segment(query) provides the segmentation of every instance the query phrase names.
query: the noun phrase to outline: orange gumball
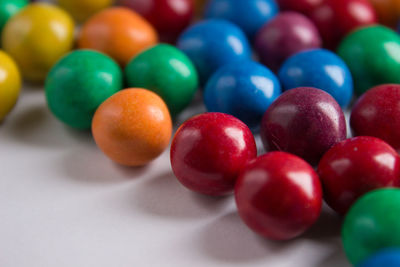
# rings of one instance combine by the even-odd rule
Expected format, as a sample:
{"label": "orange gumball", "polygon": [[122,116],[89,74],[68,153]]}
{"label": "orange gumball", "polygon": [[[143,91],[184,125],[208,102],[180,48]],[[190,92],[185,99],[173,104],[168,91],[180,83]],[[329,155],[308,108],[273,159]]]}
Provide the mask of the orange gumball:
{"label": "orange gumball", "polygon": [[163,100],[156,94],[148,90],[137,88],[131,88],[120,91],[109,98],[99,107],[94,116],[92,123],[92,132],[95,140],[99,148],[112,160],[120,164],[128,166],[140,166],[148,163],[160,155],[168,146],[172,133],[172,121],[167,107]]}
{"label": "orange gumball", "polygon": [[135,56],[143,50],[158,43],[158,37],[156,31],[150,23],[134,11],[127,8],[116,7],[103,10],[90,18],[83,26],[79,35],[78,44],[79,48],[93,49],[107,54],[116,60],[120,64],[124,66]]}
{"label": "orange gumball", "polygon": [[370,0],[374,7],[377,12],[379,19],[380,23],[384,24],[391,27],[396,27],[396,26],[400,19],[400,0]]}

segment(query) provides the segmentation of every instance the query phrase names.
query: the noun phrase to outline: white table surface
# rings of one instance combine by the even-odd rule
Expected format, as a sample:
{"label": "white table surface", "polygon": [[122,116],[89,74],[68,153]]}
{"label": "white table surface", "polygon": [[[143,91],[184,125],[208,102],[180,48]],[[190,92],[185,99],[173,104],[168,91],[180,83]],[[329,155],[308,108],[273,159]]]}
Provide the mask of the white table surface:
{"label": "white table surface", "polygon": [[[17,106],[0,128],[0,267],[74,267],[193,266],[206,267],[219,266],[305,267],[349,267],[342,250],[340,238],[341,220],[325,208],[318,223],[302,237],[289,242],[276,242],[265,240],[252,233],[241,221],[236,212],[233,197],[219,198],[210,198],[190,192],[179,184],[171,171],[168,151],[146,168],[127,168],[118,166],[107,159],[97,148],[89,133],[71,130],[56,120],[50,113],[46,106],[43,89],[25,88]],[[189,110],[180,120],[197,111]]]}

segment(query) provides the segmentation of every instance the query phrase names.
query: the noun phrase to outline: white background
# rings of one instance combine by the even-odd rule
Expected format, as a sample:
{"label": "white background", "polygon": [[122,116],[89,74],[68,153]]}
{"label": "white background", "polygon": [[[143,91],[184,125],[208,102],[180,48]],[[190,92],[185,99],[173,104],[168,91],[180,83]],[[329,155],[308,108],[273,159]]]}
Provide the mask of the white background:
{"label": "white background", "polygon": [[[17,106],[0,128],[0,267],[75,267],[192,266],[206,267],[219,266],[306,267],[349,267],[342,250],[340,236],[341,220],[326,208],[317,224],[303,236],[293,241],[283,242],[268,241],[253,234],[241,221],[236,212],[232,197],[222,198],[212,198],[198,195],[187,190],[178,183],[170,168],[168,151],[146,168],[125,168],[110,162],[96,147],[89,132],[79,132],[69,129],[56,120],[47,109],[42,88],[25,88]],[[198,110],[189,110],[180,121]]]}

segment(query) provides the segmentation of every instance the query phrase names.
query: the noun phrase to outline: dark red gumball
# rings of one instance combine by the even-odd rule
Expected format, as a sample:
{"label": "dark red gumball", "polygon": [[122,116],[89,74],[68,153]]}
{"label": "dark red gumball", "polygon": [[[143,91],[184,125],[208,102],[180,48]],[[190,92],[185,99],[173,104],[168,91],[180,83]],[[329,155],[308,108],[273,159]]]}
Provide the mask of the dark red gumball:
{"label": "dark red gumball", "polygon": [[319,30],[324,42],[325,46],[329,48],[334,49],[345,36],[352,31],[360,27],[378,23],[376,11],[368,0],[325,0],[317,7],[310,12],[309,15]]}
{"label": "dark red gumball", "polygon": [[199,193],[210,195],[224,195],[232,192],[239,173],[246,163],[257,156],[257,151],[254,138],[249,128],[241,121],[230,115],[219,113],[206,113],[194,117],[185,122],[178,130],[173,138],[170,156],[173,172],[181,183],[188,188]]}
{"label": "dark red gumball", "polygon": [[291,154],[283,152],[271,152],[255,159],[250,162],[241,173],[235,187],[235,197],[239,214],[246,224],[255,232],[267,238],[278,240],[286,240],[294,238],[300,235],[308,229],[318,218],[321,212],[322,198],[322,191],[319,179],[313,168],[306,162],[300,158]]}
{"label": "dark red gumball", "polygon": [[355,104],[352,111],[350,122],[354,135],[359,136],[373,136],[381,139],[385,141],[395,149],[400,151],[400,85],[396,84],[387,84],[372,88],[362,95]]}
{"label": "dark red gumball", "polygon": [[321,4],[324,0],[276,0],[282,11],[283,10],[296,11],[304,14],[308,14],[310,12],[315,8]]}
{"label": "dark red gumball", "polygon": [[337,212],[341,214],[345,214],[354,202],[360,197],[366,193],[373,190],[386,187],[398,187],[400,184],[400,157],[393,148],[383,141],[374,137],[361,136],[346,140],[334,146],[324,155],[319,164],[318,168],[318,172],[324,188],[324,197],[329,206]]}
{"label": "dark red gumball", "polygon": [[159,32],[161,40],[170,42],[174,41],[177,37],[190,23],[194,15],[194,0],[119,0],[119,4],[131,8],[146,18]]}

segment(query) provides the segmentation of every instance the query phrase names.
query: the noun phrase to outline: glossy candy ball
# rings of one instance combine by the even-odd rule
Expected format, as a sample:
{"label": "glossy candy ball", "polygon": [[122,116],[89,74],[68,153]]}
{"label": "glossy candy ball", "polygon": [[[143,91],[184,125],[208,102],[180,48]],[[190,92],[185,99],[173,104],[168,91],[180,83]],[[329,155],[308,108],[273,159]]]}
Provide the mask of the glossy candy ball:
{"label": "glossy candy ball", "polygon": [[248,161],[256,157],[257,153],[255,141],[250,129],[242,122],[234,117],[223,113],[207,113],[193,117],[185,122],[177,131],[171,145],[171,163],[173,171],[177,178],[184,186],[193,191],[204,194],[211,195],[224,195],[232,192],[237,178],[241,169],[246,165]]}
{"label": "glossy candy ball", "polygon": [[92,129],[93,136],[99,148],[112,160],[120,164],[128,166],[140,166],[148,163],[160,155],[168,146],[172,133],[172,122],[166,105],[160,97],[154,93],[145,89],[133,88],[129,88],[121,91],[113,95],[100,105],[93,118]]}
{"label": "glossy candy ball", "polygon": [[400,18],[400,1],[396,0],[368,0],[371,2],[375,9],[377,13],[379,18],[379,22],[384,24],[390,27],[395,27],[397,22]]}
{"label": "glossy candy ball", "polygon": [[127,66],[125,71],[127,82],[129,87],[139,87],[151,90],[161,96],[168,106],[173,117],[180,113],[185,108],[189,105],[194,95],[198,88],[198,77],[196,69],[188,57],[184,53],[172,46],[164,44],[160,44],[149,49],[143,52],[133,59]]}
{"label": "glossy candy ball", "polygon": [[21,86],[21,77],[18,69],[16,64],[12,58],[4,52],[0,50],[0,71],[1,75],[0,86],[0,123],[12,109],[15,105],[17,101],[20,92]]}
{"label": "glossy candy ball", "polygon": [[103,10],[90,18],[83,26],[79,35],[78,44],[80,48],[93,49],[108,54],[120,64],[124,66],[135,56],[143,50],[156,44],[158,40],[157,34],[155,30],[145,19],[135,12],[127,8],[115,7]]}
{"label": "glossy candy ball", "polygon": [[338,54],[348,65],[352,73],[354,80],[356,93],[360,95],[372,87],[382,84],[389,83],[400,83],[400,60],[399,56],[400,52],[400,36],[390,29],[383,26],[371,26],[357,30],[346,37],[338,48]]}
{"label": "glossy candy ball", "polygon": [[359,98],[352,110],[350,124],[355,136],[364,135],[377,137],[385,141],[397,150],[400,150],[400,85],[394,84],[386,84],[371,89]]}
{"label": "glossy candy ball", "polygon": [[0,0],[0,33],[1,33],[5,25],[10,18],[16,14],[29,3],[28,0]]}
{"label": "glossy candy ball", "polygon": [[386,249],[376,253],[371,256],[366,260],[359,265],[357,266],[360,267],[396,267],[400,266],[400,249],[390,248],[392,249]]}
{"label": "glossy candy ball", "polygon": [[69,54],[60,60],[51,70],[46,80],[46,94],[48,106],[54,115],[64,123],[72,127],[80,129],[90,129],[93,116],[96,110],[102,102],[117,92],[122,88],[122,76],[121,71],[117,63],[107,56],[98,52],[89,50],[77,50]]}
{"label": "glossy candy ball", "polygon": [[245,0],[247,1],[239,0],[210,0],[206,6],[205,15],[206,18],[215,18],[228,20],[234,23],[244,31],[249,38],[253,38],[260,29],[266,23],[278,14],[279,10],[278,6],[274,0]]}
{"label": "glossy candy ball", "polygon": [[346,213],[352,204],[361,196],[368,192],[378,188],[400,186],[400,157],[394,149],[382,140],[372,137],[361,136],[346,140],[334,146],[324,155],[319,164],[318,173],[324,187],[324,196],[328,204],[337,212],[341,214]]}
{"label": "glossy candy ball", "polygon": [[276,1],[282,10],[296,11],[304,14],[308,14],[309,13],[321,4],[324,0],[276,0]]}
{"label": "glossy candy ball", "polygon": [[259,157],[251,162],[244,168],[239,177],[235,189],[235,198],[239,214],[246,224],[254,231],[264,237],[276,240],[286,240],[294,238],[305,232],[318,218],[320,214],[322,203],[322,189],[317,175],[311,166],[303,160],[293,155],[282,152],[272,152]]}
{"label": "glossy candy ball", "polygon": [[285,90],[305,86],[318,88],[325,91],[335,98],[341,107],[345,107],[349,105],[353,95],[353,80],[349,69],[342,59],[335,54],[327,50],[320,49],[301,52],[294,55],[284,62],[279,72],[279,77]]}
{"label": "glossy candy ball", "polygon": [[251,50],[250,45],[245,35],[240,28],[229,22],[222,20],[213,19],[200,22],[188,28],[179,38],[176,46],[183,51],[193,62],[197,69],[199,74],[201,83],[204,85],[210,76],[218,69],[226,64],[235,63],[245,60],[249,60],[251,57]]}
{"label": "glossy candy ball", "polygon": [[24,78],[31,82],[43,82],[49,70],[58,60],[72,49],[74,38],[74,23],[71,17],[61,9],[55,6],[44,3],[36,3],[29,5],[10,19],[3,30],[2,39],[3,49],[15,59],[21,71]]}
{"label": "glossy candy ball", "polygon": [[378,23],[376,13],[372,5],[366,0],[324,0],[321,4],[311,11],[309,15],[310,17],[316,25],[323,38],[325,46],[332,49],[335,49],[342,39],[349,33],[358,28]]}
{"label": "glossy candy ball", "polygon": [[296,88],[283,93],[268,109],[263,118],[261,126],[261,136],[266,150],[278,150],[292,153],[300,157],[313,164],[318,163],[323,154],[333,146],[346,138],[346,124],[344,114],[337,102],[328,94],[321,90],[313,88]]}
{"label": "glossy candy ball", "polygon": [[264,25],[258,33],[255,40],[255,48],[260,57],[262,62],[274,71],[277,71],[283,62],[289,57],[304,50],[319,48],[321,47],[322,43],[319,33],[313,22],[303,15],[295,12],[282,12],[274,18],[268,23]]}
{"label": "glossy candy ball", "polygon": [[134,10],[140,14],[154,26],[158,31],[162,41],[174,41],[179,34],[190,24],[194,14],[194,0],[119,0],[118,3]]}
{"label": "glossy candy ball", "polygon": [[281,93],[281,87],[278,79],[271,71],[262,65],[251,61],[246,61],[239,64],[230,64],[220,68],[208,81],[204,93],[204,101],[208,111],[213,112],[221,112],[230,114],[238,118],[248,125],[251,129],[255,129],[259,128],[260,123],[265,112],[270,105]]}
{"label": "glossy candy ball", "polygon": [[400,189],[380,189],[369,193],[360,198],[351,208],[345,218],[342,230],[342,238],[344,249],[350,262],[355,265],[360,263],[381,250],[391,248],[400,247],[400,226],[399,222],[400,212]]}
{"label": "glossy candy ball", "polygon": [[78,21],[79,22],[83,22],[89,18],[89,17],[110,6],[111,6],[114,1],[115,0],[57,0],[57,3],[74,17],[74,19]]}

